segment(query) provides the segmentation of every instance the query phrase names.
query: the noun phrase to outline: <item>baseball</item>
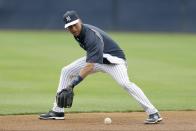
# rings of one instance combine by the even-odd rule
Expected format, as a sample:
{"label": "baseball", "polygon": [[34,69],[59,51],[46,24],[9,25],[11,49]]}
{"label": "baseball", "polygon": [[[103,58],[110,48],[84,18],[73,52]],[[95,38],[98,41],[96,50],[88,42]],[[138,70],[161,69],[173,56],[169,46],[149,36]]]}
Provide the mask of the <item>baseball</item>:
{"label": "baseball", "polygon": [[104,123],[107,125],[111,124],[112,122],[111,118],[108,117],[104,119]]}

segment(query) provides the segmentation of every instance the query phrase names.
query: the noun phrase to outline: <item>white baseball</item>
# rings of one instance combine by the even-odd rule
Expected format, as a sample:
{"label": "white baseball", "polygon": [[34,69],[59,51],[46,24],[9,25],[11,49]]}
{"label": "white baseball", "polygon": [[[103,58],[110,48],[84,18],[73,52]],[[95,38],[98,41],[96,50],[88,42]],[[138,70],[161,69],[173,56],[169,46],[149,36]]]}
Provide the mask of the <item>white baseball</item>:
{"label": "white baseball", "polygon": [[111,118],[108,117],[104,119],[104,123],[107,125],[111,124],[112,122]]}

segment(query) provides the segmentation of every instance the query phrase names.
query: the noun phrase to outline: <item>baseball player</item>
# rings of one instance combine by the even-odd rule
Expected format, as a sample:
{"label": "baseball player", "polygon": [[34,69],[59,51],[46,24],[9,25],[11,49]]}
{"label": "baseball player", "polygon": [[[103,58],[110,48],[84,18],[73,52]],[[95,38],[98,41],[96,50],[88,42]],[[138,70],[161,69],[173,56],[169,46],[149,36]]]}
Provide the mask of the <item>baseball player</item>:
{"label": "baseball player", "polygon": [[78,59],[72,63],[66,66],[62,69],[56,97],[52,110],[45,114],[41,114],[39,118],[47,120],[48,119],[64,119],[64,108],[71,108],[74,94],[73,89],[77,85],[86,78],[89,74],[97,72],[104,72],[108,74],[134,98],[141,106],[148,115],[149,116],[145,121],[145,123],[150,124],[159,123],[162,119],[158,111],[151,103],[140,88],[135,84],[129,80],[127,69],[126,58],[124,53],[122,49],[118,46],[116,42],[112,40],[110,36],[109,36],[102,30],[94,26],[82,23],[82,22],[78,15],[75,11],[68,11],[64,14],[63,18],[65,22],[65,29],[68,29],[80,46],[82,48],[86,51],[86,56]]}

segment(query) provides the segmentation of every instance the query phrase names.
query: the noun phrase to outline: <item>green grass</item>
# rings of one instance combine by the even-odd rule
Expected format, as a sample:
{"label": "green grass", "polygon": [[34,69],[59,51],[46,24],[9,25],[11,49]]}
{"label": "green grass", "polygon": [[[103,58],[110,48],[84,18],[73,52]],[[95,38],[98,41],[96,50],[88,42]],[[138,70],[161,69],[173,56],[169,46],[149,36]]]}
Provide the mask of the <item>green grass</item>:
{"label": "green grass", "polygon": [[[37,113],[48,111],[52,107],[61,69],[65,65],[86,54],[77,44],[73,39],[71,35],[64,32],[28,31],[0,31],[0,114],[14,114]],[[110,33],[113,38],[119,43],[126,53],[129,68],[127,69],[131,80],[141,87],[141,88],[157,108],[161,110],[196,110],[196,39],[196,35],[192,34],[178,34],[156,33]],[[107,112],[114,111],[142,111],[141,107],[120,87],[107,74],[98,73],[88,77],[75,89],[75,97],[73,107],[66,111],[73,112],[80,112],[103,111]]]}

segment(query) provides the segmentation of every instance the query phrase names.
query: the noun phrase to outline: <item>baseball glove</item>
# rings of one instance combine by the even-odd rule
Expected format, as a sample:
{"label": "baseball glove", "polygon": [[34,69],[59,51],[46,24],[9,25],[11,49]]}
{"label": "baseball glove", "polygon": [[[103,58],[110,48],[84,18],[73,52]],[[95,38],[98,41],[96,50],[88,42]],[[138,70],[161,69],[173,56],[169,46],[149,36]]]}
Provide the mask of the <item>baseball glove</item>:
{"label": "baseball glove", "polygon": [[73,99],[74,97],[74,93],[72,88],[65,88],[67,89],[63,89],[61,92],[57,93],[56,98],[57,105],[61,108],[64,108],[62,107],[67,108],[71,108],[72,106]]}

